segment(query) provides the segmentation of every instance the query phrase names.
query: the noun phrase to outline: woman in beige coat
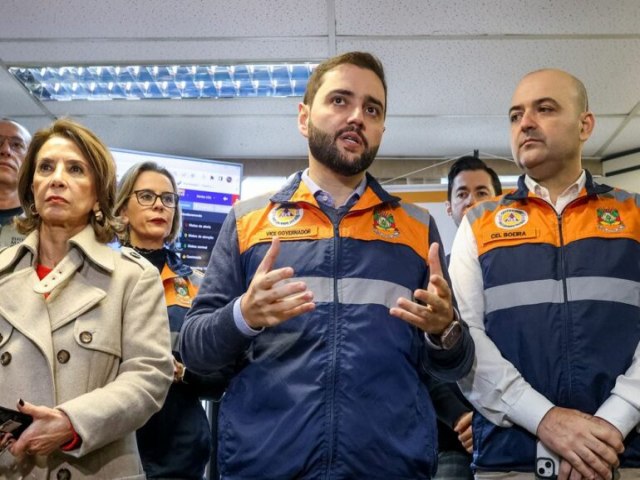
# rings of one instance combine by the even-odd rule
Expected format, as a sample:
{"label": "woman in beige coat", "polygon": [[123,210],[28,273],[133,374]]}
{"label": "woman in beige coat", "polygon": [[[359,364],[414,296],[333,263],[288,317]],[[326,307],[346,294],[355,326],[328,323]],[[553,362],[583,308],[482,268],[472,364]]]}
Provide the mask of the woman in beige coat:
{"label": "woman in beige coat", "polygon": [[1,443],[10,445],[0,458],[0,478],[71,479],[145,479],[135,442],[135,430],[161,407],[172,380],[173,371],[167,315],[158,271],[131,249],[115,252],[105,244],[113,238],[114,219],[111,214],[115,195],[115,166],[107,149],[88,129],[68,120],[59,120],[34,136],[19,176],[19,194],[25,214],[17,226],[29,235],[21,244],[0,251],[0,404],[33,416],[33,422],[16,441],[5,435]]}

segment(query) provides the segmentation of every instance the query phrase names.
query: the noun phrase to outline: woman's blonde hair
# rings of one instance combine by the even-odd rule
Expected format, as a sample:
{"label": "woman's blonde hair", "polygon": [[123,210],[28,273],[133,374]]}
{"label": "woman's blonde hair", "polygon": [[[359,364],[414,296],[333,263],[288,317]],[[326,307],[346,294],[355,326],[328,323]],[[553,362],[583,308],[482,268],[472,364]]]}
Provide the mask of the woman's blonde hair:
{"label": "woman's blonde hair", "polygon": [[112,212],[116,193],[116,175],[115,163],[109,150],[96,135],[87,128],[69,119],[58,119],[49,126],[36,132],[31,141],[24,160],[20,168],[18,183],[18,192],[24,215],[17,218],[16,225],[19,232],[23,234],[28,234],[40,227],[42,220],[35,207],[35,201],[32,187],[38,153],[46,142],[53,137],[65,138],[75,144],[89,164],[92,172],[97,199],[102,215],[100,219],[93,214],[89,214],[89,221],[95,233],[97,240],[103,243],[107,243],[113,240],[115,235],[116,222]]}
{"label": "woman's blonde hair", "polygon": [[[165,176],[170,182],[174,193],[178,194],[177,184],[172,174],[165,168],[152,161],[146,161],[134,165],[127,170],[120,180],[118,187],[118,191],[114,209],[114,214],[118,219],[119,222],[118,235],[122,243],[126,244],[130,243],[130,229],[129,225],[125,225],[120,218],[121,214],[129,199],[133,195],[135,183],[140,175],[145,172],[155,172]],[[173,244],[179,236],[181,223],[181,210],[178,202],[174,211],[173,221],[168,236],[164,239],[164,243]]]}

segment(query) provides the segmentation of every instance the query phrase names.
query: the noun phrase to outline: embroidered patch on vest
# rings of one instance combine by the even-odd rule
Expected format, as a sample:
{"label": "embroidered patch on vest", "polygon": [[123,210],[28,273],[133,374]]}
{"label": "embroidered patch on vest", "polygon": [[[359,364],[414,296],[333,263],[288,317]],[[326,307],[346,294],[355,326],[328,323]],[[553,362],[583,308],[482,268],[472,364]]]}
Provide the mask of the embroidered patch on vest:
{"label": "embroidered patch on vest", "polygon": [[526,211],[517,209],[507,208],[496,213],[495,220],[495,224],[500,228],[510,230],[523,226],[528,222],[528,214]]}
{"label": "embroidered patch on vest", "polygon": [[187,282],[183,277],[176,277],[165,281],[165,299],[168,306],[177,305],[182,306],[187,308],[191,307],[192,300]]}
{"label": "embroidered patch on vest", "polygon": [[625,229],[625,226],[621,218],[618,210],[614,208],[607,208],[603,209],[597,209],[598,224],[597,228],[603,231],[612,233],[619,232]]}
{"label": "embroidered patch on vest", "polygon": [[288,227],[296,224],[303,218],[303,211],[301,208],[297,208],[293,206],[280,206],[271,210],[269,214],[269,220],[271,224],[277,227]]}
{"label": "embroidered patch on vest", "polygon": [[394,238],[399,235],[399,231],[396,226],[396,223],[392,211],[388,210],[386,211],[376,208],[373,215],[373,231],[378,235],[385,238]]}

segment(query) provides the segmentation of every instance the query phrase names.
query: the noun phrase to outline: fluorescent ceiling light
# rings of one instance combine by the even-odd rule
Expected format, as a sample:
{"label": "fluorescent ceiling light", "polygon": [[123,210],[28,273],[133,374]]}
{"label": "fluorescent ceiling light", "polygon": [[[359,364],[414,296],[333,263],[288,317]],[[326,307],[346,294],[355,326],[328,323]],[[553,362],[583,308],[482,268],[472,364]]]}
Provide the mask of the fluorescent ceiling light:
{"label": "fluorescent ceiling light", "polygon": [[286,97],[303,95],[310,75],[317,63],[300,63],[221,65],[140,65],[118,66],[72,66],[10,67],[9,72],[20,81],[31,94],[40,100],[47,101],[138,99],[228,98],[237,97]]}

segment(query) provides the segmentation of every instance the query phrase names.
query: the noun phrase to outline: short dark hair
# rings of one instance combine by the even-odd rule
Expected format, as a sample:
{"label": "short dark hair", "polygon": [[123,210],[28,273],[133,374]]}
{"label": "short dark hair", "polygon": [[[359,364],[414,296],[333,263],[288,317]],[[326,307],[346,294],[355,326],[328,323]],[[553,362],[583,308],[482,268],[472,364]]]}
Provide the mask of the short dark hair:
{"label": "short dark hair", "polygon": [[447,195],[448,201],[451,201],[452,189],[455,178],[462,172],[467,171],[474,171],[483,170],[489,175],[496,195],[502,194],[502,188],[501,183],[497,174],[493,169],[487,166],[485,162],[474,156],[464,156],[459,158],[452,164],[448,174],[448,191]]}
{"label": "short dark hair", "polygon": [[386,117],[387,103],[387,86],[385,78],[384,69],[379,59],[368,52],[352,51],[328,59],[318,65],[312,73],[309,79],[303,99],[303,104],[311,106],[315,98],[316,94],[323,82],[324,75],[328,72],[341,65],[348,64],[372,71],[380,80],[383,86],[385,98],[384,99],[384,113]]}

